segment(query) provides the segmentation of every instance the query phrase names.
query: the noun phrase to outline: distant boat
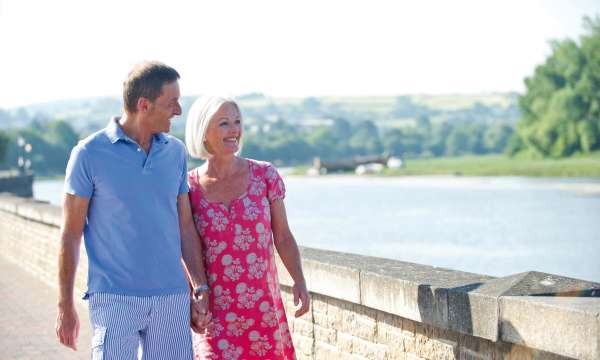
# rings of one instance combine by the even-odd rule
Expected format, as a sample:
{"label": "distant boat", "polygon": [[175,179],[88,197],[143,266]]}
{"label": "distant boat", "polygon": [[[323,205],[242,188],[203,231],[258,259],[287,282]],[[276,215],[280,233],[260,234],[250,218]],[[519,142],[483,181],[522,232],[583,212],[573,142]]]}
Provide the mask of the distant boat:
{"label": "distant boat", "polygon": [[313,161],[313,172],[322,173],[326,172],[349,171],[355,171],[359,165],[376,164],[381,164],[382,166],[386,166],[391,157],[388,153],[383,155],[365,156],[357,156],[347,160],[329,161],[322,161],[319,157],[315,157]]}

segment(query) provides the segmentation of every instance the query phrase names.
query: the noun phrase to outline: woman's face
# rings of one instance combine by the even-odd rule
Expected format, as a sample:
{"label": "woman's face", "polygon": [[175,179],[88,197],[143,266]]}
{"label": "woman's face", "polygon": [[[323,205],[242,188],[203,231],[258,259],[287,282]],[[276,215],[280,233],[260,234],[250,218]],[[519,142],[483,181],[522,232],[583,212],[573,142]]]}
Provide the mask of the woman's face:
{"label": "woman's face", "polygon": [[206,149],[213,155],[217,156],[222,155],[234,154],[238,151],[242,133],[242,128],[241,117],[236,106],[231,103],[224,103],[213,116],[209,122],[204,141]]}

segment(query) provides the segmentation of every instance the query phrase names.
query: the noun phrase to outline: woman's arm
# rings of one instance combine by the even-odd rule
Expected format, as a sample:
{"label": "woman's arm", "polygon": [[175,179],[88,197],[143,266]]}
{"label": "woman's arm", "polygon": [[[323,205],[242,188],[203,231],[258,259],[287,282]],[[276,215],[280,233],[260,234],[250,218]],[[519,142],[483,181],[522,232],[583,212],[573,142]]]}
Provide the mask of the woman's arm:
{"label": "woman's arm", "polygon": [[308,312],[310,305],[310,296],[307,289],[302,269],[300,253],[294,237],[289,227],[283,199],[279,199],[272,202],[270,207],[271,211],[271,225],[276,249],[283,263],[293,280],[294,284],[292,289],[294,298],[294,304],[297,305],[301,302],[301,306],[295,313],[296,318]]}

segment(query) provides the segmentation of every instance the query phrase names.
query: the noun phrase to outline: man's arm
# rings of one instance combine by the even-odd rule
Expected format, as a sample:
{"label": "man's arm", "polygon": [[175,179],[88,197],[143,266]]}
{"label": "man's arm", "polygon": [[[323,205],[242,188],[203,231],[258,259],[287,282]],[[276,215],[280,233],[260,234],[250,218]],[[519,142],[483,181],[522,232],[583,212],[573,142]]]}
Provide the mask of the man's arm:
{"label": "man's arm", "polygon": [[[207,281],[202,254],[202,245],[195,227],[192,215],[188,193],[183,193],[177,197],[179,221],[182,250],[182,257],[184,266],[188,275],[193,290],[199,286],[207,284]],[[205,292],[197,298],[192,299],[191,316],[191,324],[193,329],[197,332],[202,332],[210,320],[210,314],[208,314],[208,293]]]}
{"label": "man's arm", "polygon": [[61,241],[59,253],[59,286],[58,313],[56,323],[56,334],[62,344],[74,350],[78,350],[76,345],[79,332],[79,321],[74,302],[74,284],[76,271],[79,259],[79,253],[82,235],[89,204],[89,199],[69,194],[65,194],[63,206],[63,225],[61,229]]}

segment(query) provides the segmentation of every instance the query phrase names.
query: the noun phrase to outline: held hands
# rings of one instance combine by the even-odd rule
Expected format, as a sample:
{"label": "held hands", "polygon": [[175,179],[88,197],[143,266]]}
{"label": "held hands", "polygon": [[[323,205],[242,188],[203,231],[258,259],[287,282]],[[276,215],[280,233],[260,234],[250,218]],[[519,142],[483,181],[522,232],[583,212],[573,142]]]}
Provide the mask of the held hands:
{"label": "held hands", "polygon": [[298,306],[301,301],[301,307],[295,311],[295,317],[299,317],[305,314],[309,310],[310,306],[310,296],[306,286],[305,282],[294,283],[292,290],[294,299],[294,306]]}
{"label": "held hands", "polygon": [[197,297],[193,296],[191,299],[191,326],[194,332],[201,334],[203,334],[205,331],[212,318],[212,316],[208,308],[208,294],[204,294],[203,296]]}
{"label": "held hands", "polygon": [[79,335],[79,330],[80,326],[78,316],[76,311],[74,305],[69,306],[59,307],[55,328],[56,330],[56,334],[61,344],[76,351],[77,349],[77,339]]}

